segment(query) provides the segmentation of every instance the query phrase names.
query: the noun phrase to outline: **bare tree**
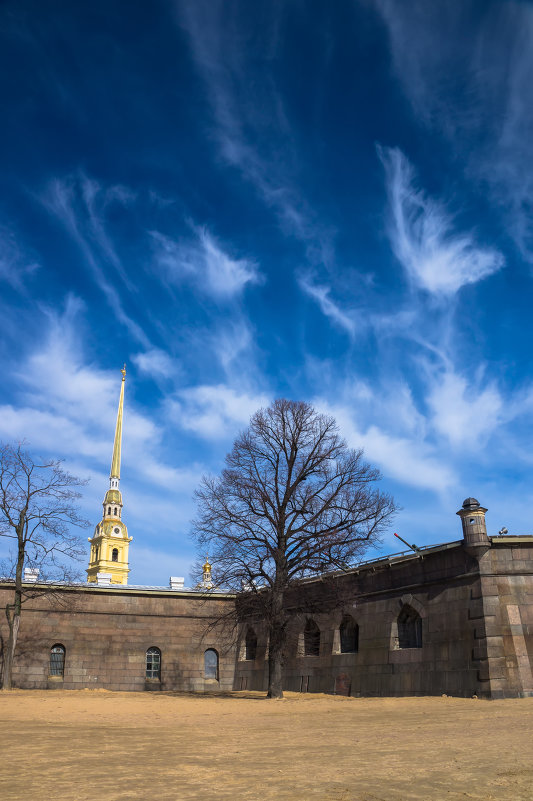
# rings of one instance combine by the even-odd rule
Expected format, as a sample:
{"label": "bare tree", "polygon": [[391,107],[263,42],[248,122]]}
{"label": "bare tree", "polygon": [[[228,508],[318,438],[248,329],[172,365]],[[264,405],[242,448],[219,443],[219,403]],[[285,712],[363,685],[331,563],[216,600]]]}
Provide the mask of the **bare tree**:
{"label": "bare tree", "polygon": [[83,545],[80,537],[71,531],[71,526],[83,527],[89,524],[79,516],[75,504],[80,495],[77,489],[86,483],[62,470],[60,462],[51,459],[38,464],[20,445],[5,444],[0,446],[0,536],[12,539],[14,543],[13,556],[8,565],[7,578],[14,583],[13,599],[4,607],[9,629],[7,645],[4,650],[3,679],[3,689],[11,689],[13,661],[17,642],[23,601],[45,591],[46,587],[33,587],[23,582],[23,568],[27,567],[39,569],[42,578],[52,580],[67,580],[72,577],[71,560],[80,558],[83,553]]}
{"label": "bare tree", "polygon": [[254,414],[247,430],[239,435],[226,459],[226,466],[219,478],[204,477],[197,493],[198,516],[193,525],[193,535],[204,552],[208,549],[215,568],[214,580],[219,586],[239,592],[238,606],[254,610],[266,620],[269,630],[269,669],[268,698],[282,698],[282,668],[284,647],[290,615],[288,597],[304,578],[333,570],[344,570],[360,558],[364,549],[377,540],[396,510],[393,499],[374,488],[380,473],[364,461],[362,450],[351,450],[340,436],[334,419],[316,412],[309,404],[281,399]]}

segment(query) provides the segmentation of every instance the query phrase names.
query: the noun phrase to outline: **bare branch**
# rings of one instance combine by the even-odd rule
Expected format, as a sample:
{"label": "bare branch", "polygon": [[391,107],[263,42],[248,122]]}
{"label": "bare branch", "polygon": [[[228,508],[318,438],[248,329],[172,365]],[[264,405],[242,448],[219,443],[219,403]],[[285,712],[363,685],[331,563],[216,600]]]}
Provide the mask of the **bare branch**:
{"label": "bare branch", "polygon": [[280,695],[280,661],[289,612],[283,600],[290,589],[294,604],[294,594],[301,578],[343,568],[360,560],[363,550],[376,541],[389,524],[396,508],[393,499],[375,488],[380,472],[364,461],[362,450],[351,450],[340,436],[334,419],[317,413],[309,404],[281,399],[252,416],[248,430],[239,435],[226,459],[226,466],[219,478],[205,477],[197,493],[198,515],[193,525],[193,535],[204,553],[208,549],[214,568],[214,578],[219,586],[238,592],[247,588],[240,596],[239,609],[247,608],[246,597],[251,597],[254,610],[260,609],[270,628],[269,667],[270,671],[269,694]]}
{"label": "bare branch", "polygon": [[6,605],[5,612],[9,627],[9,640],[4,659],[3,684],[4,688],[11,686],[11,672],[22,606],[26,599],[54,590],[41,583],[39,588],[29,586],[23,582],[23,566],[39,568],[42,581],[65,581],[74,574],[70,561],[79,559],[83,553],[83,545],[80,537],[71,529],[85,527],[89,523],[79,516],[75,502],[81,497],[78,490],[87,483],[63,471],[60,461],[52,460],[37,462],[21,445],[1,444],[0,449],[0,536],[16,541],[15,551],[11,559],[1,565],[3,578],[9,577],[14,583],[14,600]]}

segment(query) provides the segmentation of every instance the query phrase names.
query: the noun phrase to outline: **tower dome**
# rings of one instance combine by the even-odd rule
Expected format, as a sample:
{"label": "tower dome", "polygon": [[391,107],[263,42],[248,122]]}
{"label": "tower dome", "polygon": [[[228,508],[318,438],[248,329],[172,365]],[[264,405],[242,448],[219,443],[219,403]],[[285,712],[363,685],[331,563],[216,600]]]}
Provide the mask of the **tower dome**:
{"label": "tower dome", "polygon": [[463,501],[462,508],[466,510],[472,510],[480,508],[480,504],[478,500],[472,497],[468,497],[470,498],[467,498]]}

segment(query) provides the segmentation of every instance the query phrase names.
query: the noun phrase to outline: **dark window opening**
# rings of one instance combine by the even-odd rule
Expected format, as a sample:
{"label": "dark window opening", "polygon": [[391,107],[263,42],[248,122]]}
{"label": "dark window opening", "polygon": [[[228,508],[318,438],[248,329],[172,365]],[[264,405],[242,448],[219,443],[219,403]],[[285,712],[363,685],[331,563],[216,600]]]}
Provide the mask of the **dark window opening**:
{"label": "dark window opening", "polygon": [[343,617],[340,627],[340,647],[341,653],[354,653],[358,651],[359,628],[351,616],[347,615]]}
{"label": "dark window opening", "polygon": [[159,649],[155,647],[150,647],[146,653],[146,678],[160,680],[161,676],[161,653]]}
{"label": "dark window opening", "polygon": [[213,649],[209,649],[205,651],[204,658],[204,679],[213,679],[218,680],[219,674],[219,660],[218,653]]}
{"label": "dark window opening", "polygon": [[249,628],[246,634],[245,645],[245,659],[252,661],[256,659],[257,651],[257,637],[254,630],[251,628]]}
{"label": "dark window opening", "polygon": [[65,647],[60,644],[56,644],[51,648],[50,655],[49,675],[62,677],[64,676],[65,656]]}
{"label": "dark window opening", "polygon": [[112,514],[111,513],[111,507],[108,507],[108,515]]}
{"label": "dark window opening", "polygon": [[96,562],[99,558],[99,546],[95,546],[95,560]]}
{"label": "dark window opening", "polygon": [[119,554],[118,549],[114,548],[112,551],[112,561],[114,562],[118,562],[118,556]]}
{"label": "dark window opening", "polygon": [[398,648],[422,648],[422,620],[419,614],[409,605],[405,605],[400,612],[397,622],[398,628]]}
{"label": "dark window opening", "polygon": [[314,620],[308,618],[304,631],[304,656],[319,656],[320,648],[320,630]]}
{"label": "dark window opening", "polygon": [[115,507],[114,510],[114,516],[117,516],[117,507]]}

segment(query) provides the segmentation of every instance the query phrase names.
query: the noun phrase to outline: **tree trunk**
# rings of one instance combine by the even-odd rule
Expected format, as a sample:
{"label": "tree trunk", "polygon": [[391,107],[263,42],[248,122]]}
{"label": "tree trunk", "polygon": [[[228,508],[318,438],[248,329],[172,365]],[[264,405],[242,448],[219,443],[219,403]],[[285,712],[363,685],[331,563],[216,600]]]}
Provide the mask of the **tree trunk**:
{"label": "tree trunk", "polygon": [[283,653],[283,637],[281,632],[279,626],[272,625],[270,628],[269,653],[268,665],[269,671],[269,676],[267,698],[283,698],[282,679]]}
{"label": "tree trunk", "polygon": [[25,551],[24,533],[25,511],[23,511],[20,516],[17,527],[18,547],[17,560],[15,574],[15,587],[13,603],[7,605],[5,610],[9,628],[9,635],[4,659],[3,682],[3,689],[9,690],[12,689],[12,671],[15,651],[18,637],[22,604],[22,580]]}
{"label": "tree trunk", "polygon": [[283,699],[282,679],[283,657],[285,634],[285,623],[283,615],[283,593],[278,591],[274,590],[272,599],[270,624],[269,631],[269,645],[268,668],[269,673],[268,684],[267,698]]}
{"label": "tree trunk", "polygon": [[8,619],[9,627],[9,633],[4,660],[3,683],[3,689],[8,690],[12,690],[12,670],[15,650],[17,642],[20,623],[20,608],[18,614],[13,608],[12,617],[6,609],[6,615]]}

